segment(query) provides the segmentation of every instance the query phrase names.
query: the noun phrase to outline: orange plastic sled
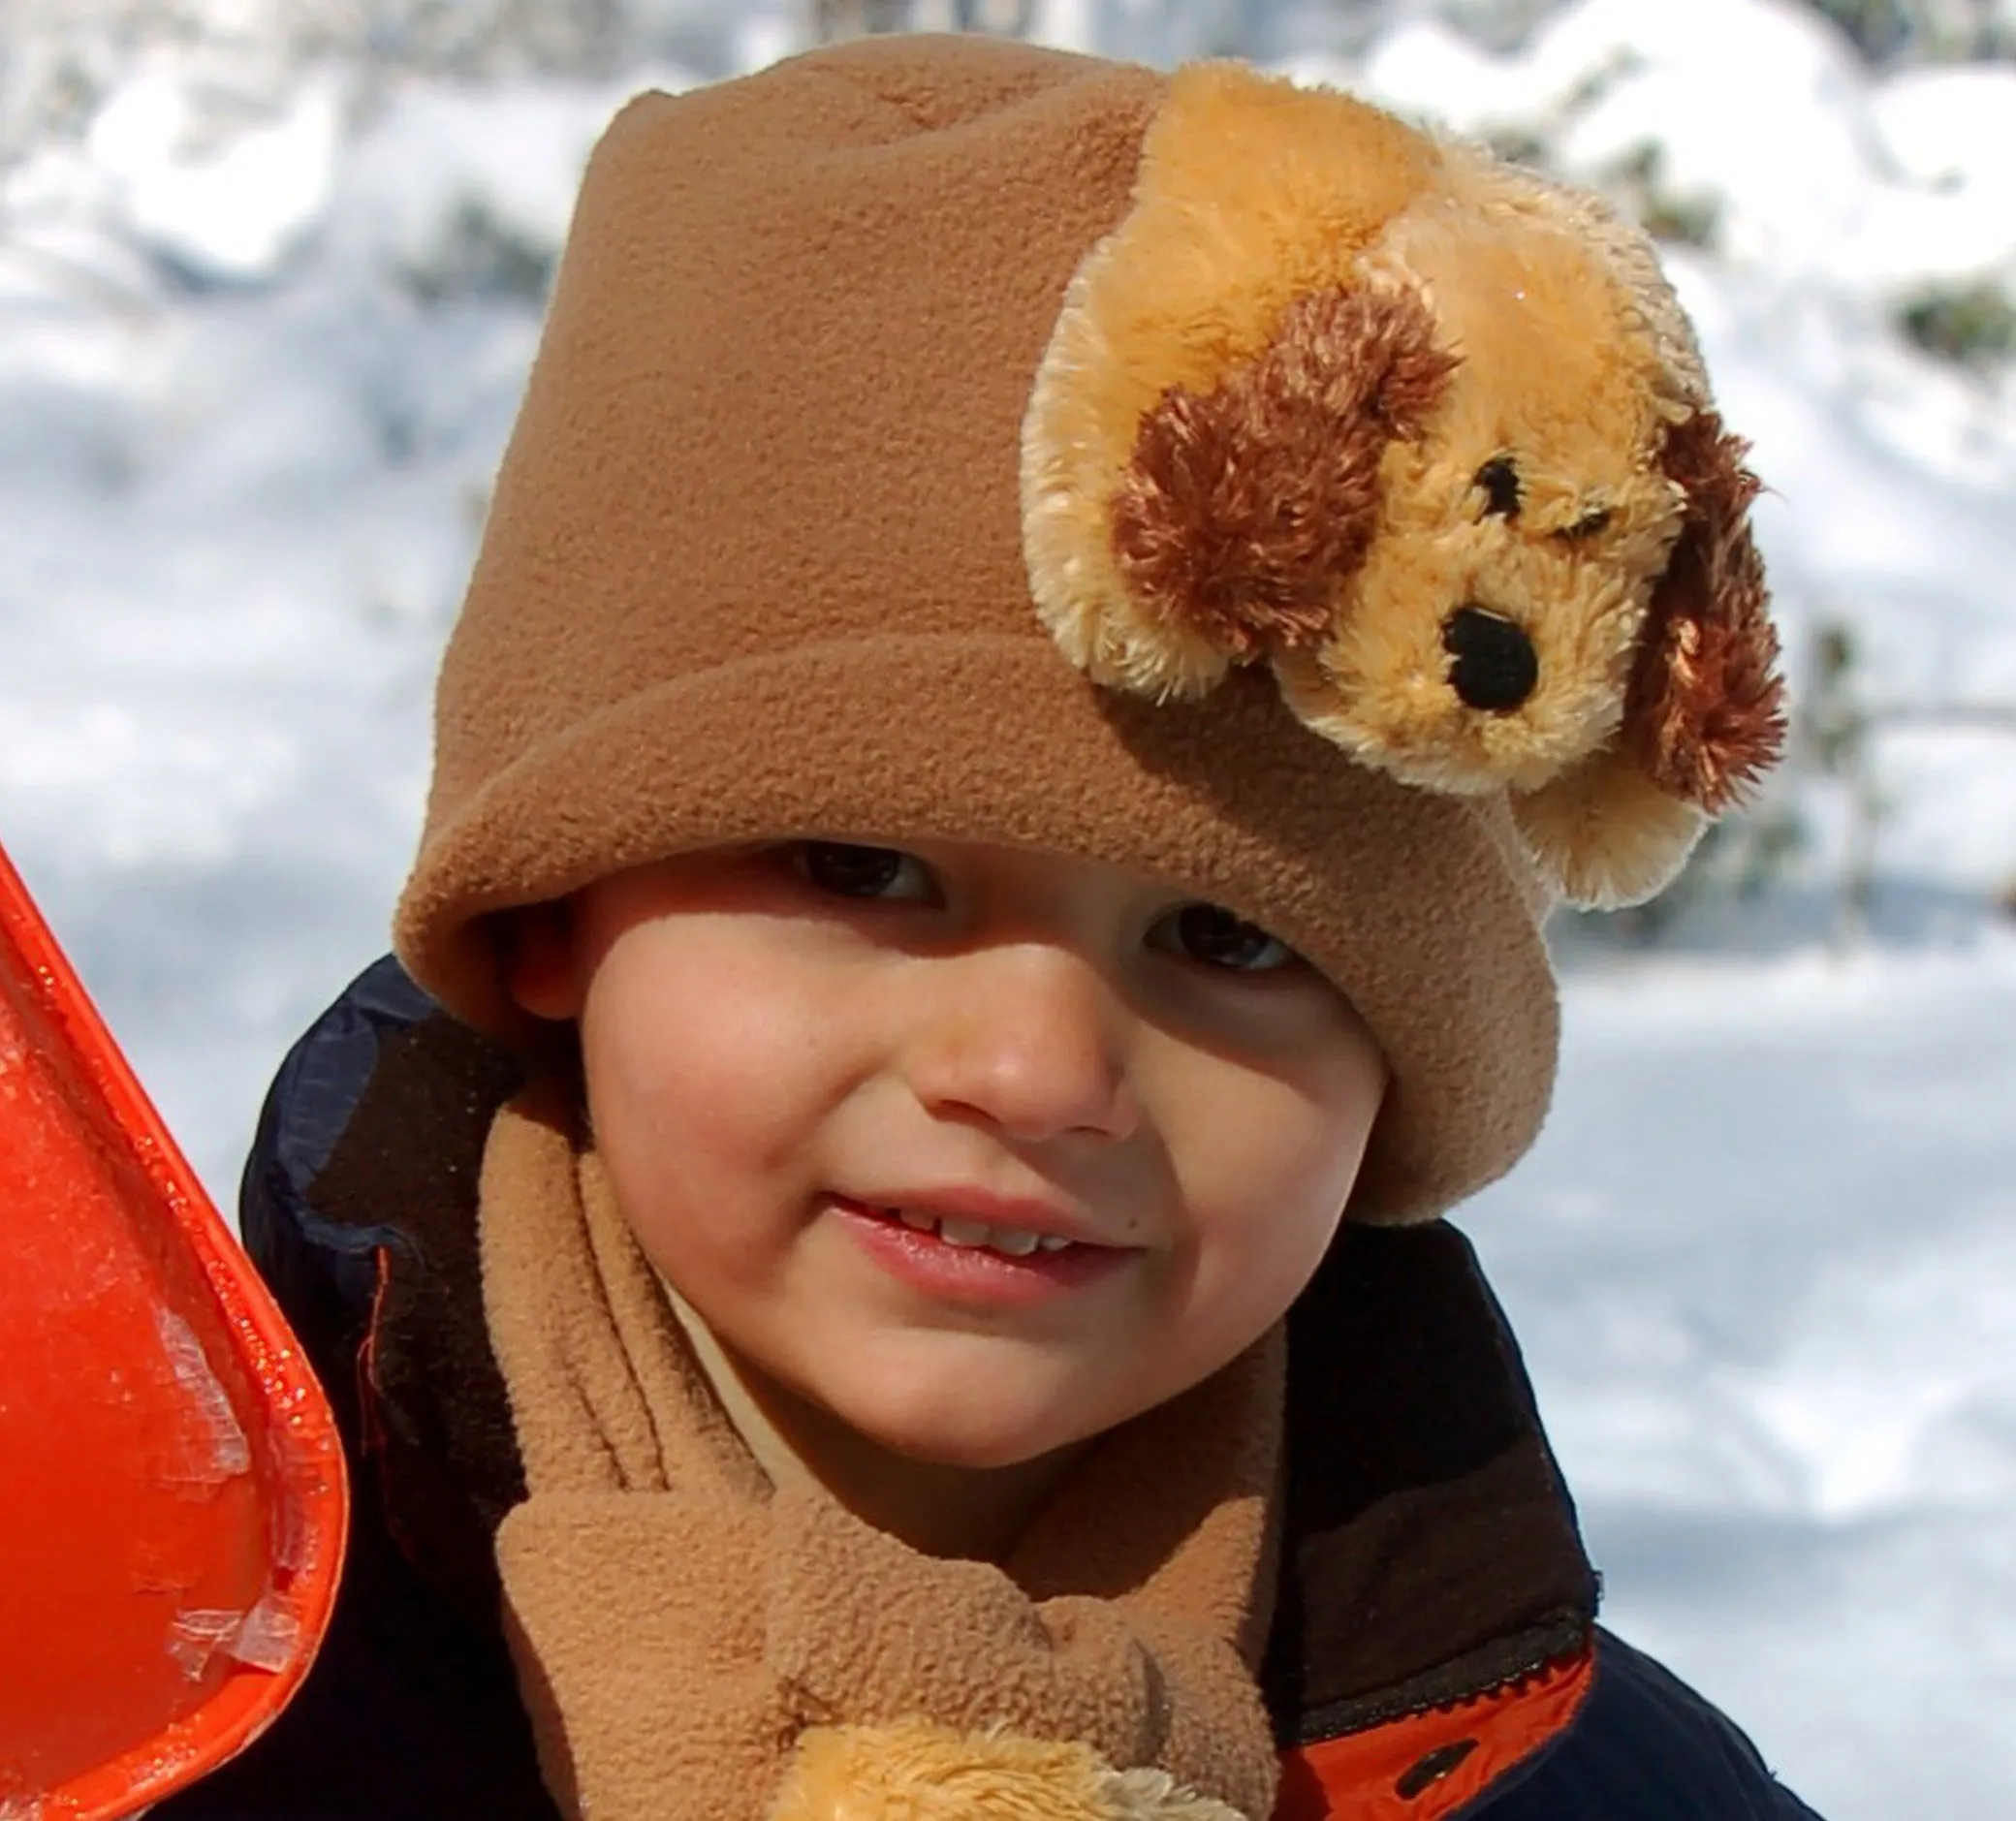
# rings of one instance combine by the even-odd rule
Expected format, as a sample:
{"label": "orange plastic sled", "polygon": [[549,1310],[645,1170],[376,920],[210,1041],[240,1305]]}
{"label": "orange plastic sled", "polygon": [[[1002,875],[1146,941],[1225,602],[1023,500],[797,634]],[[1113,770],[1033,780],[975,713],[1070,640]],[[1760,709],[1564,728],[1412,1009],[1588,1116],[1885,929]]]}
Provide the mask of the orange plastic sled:
{"label": "orange plastic sled", "polygon": [[326,1628],[341,1565],[347,1496],[341,1451],[328,1406],[284,1321],[153,1111],[0,850],[0,1821],[91,1821],[136,1813],[240,1750],[273,1719],[299,1683]]}

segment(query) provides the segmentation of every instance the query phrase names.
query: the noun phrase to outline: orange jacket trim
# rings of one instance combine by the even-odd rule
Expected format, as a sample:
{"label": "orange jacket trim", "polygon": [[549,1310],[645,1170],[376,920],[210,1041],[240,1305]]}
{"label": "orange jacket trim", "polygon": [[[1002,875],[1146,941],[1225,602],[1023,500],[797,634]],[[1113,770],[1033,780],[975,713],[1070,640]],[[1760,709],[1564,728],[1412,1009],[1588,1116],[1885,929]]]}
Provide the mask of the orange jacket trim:
{"label": "orange jacket trim", "polygon": [[1566,1729],[1579,1711],[1593,1681],[1594,1648],[1586,1646],[1582,1652],[1531,1677],[1473,1700],[1435,1709],[1285,1752],[1275,1821],[1437,1821],[1463,1807]]}

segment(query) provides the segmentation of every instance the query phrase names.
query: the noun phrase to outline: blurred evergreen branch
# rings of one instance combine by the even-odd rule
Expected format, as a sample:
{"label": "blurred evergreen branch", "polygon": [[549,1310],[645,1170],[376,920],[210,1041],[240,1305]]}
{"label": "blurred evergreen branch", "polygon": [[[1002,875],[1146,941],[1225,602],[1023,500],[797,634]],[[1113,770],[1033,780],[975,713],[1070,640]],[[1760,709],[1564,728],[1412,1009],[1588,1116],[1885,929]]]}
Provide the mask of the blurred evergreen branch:
{"label": "blurred evergreen branch", "polygon": [[1898,310],[1898,323],[1910,341],[1932,355],[1968,368],[1984,369],[1998,366],[2016,355],[2016,304],[2002,286],[1986,280],[1971,284],[1924,290]]}

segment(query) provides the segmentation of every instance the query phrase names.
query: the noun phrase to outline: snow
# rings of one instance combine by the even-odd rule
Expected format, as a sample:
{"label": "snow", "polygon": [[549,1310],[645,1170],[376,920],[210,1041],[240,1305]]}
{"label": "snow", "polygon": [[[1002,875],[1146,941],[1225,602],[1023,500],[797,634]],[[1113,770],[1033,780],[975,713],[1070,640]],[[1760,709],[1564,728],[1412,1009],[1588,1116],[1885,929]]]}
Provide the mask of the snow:
{"label": "snow", "polygon": [[2012,162],[2016,162],[2016,71],[1996,64],[1906,70],[1881,86],[1874,96],[1874,113],[1891,153],[1905,172],[1922,183],[1954,188],[2001,187],[2010,183]]}
{"label": "snow", "polygon": [[[1390,33],[1356,71],[1356,85],[1399,110],[1487,140],[1542,141],[1562,175],[1602,185],[1631,173],[1660,197],[1713,208],[1717,248],[1725,268],[1770,279],[1779,291],[1819,285],[1870,302],[1888,302],[1904,288],[2007,273],[2016,255],[2010,151],[2016,70],[1984,67],[1914,72],[1874,84],[1842,39],[1812,13],[1786,0],[1693,0],[1685,7],[1646,7],[1641,0],[1588,0],[1556,15],[1517,55],[1486,56],[1431,17]],[[1333,68],[1313,59],[1304,73],[1320,78]]]}
{"label": "snow", "polygon": [[317,224],[327,205],[341,121],[343,95],[331,70],[301,86],[283,117],[237,134],[216,147],[204,145],[198,106],[171,62],[143,69],[110,98],[92,121],[86,149],[108,183],[114,217],[134,240],[210,277],[226,280],[254,278],[269,272]]}
{"label": "snow", "polygon": [[528,249],[556,249],[571,216],[578,173],[609,115],[630,93],[646,86],[677,91],[693,79],[680,70],[635,71],[614,87],[560,88],[525,79],[482,87],[412,86],[362,142],[349,164],[343,218],[334,227],[331,250],[346,261],[379,262],[411,271],[425,269],[455,232],[457,217],[482,216]]}
{"label": "snow", "polygon": [[[622,94],[674,69],[597,85],[519,79],[479,88],[396,81],[364,101],[342,69],[311,65],[289,91],[222,112],[166,51],[136,57],[82,136],[39,147],[0,195],[0,832],[213,1191],[227,1200],[267,1077],[294,1032],[376,953],[417,831],[425,778],[429,676],[469,560],[582,157]],[[1836,896],[1850,823],[1845,786],[1808,775],[1777,793],[1808,833],[1786,882],[1756,906],[1702,902],[1651,944],[1578,926],[1560,930],[1568,1033],[1556,1113],[1533,1157],[1463,1213],[1515,1318],[1607,1584],[1610,1618],[1726,1704],[1829,1821],[2009,1812],[2016,1785],[2016,926],[1992,906],[2016,876],[2016,733],[1929,718],[1878,730],[1876,889],[1860,939],[1844,941]],[[1871,702],[2016,708],[2016,418],[2003,376],[1942,365],[1895,332],[1894,307],[1933,283],[2016,276],[2016,73],[2004,67],[1870,75],[1805,13],[1762,0],[1585,0],[1499,55],[1421,19],[1385,34],[1354,67],[1304,53],[1292,66],[1541,153],[1564,173],[1695,205],[1714,231],[1670,255],[1726,407],[1773,489],[1758,512],[1797,678],[1822,623],[1851,627]],[[1044,30],[1076,43],[1150,31],[1154,10],[1118,0],[1049,0]],[[775,10],[739,29],[744,63],[785,46]],[[1235,10],[1187,22],[1202,42]]]}
{"label": "snow", "polygon": [[2016,1700],[2016,933],[1982,928],[1927,941],[1893,931],[1863,952],[1615,957],[1569,973],[1563,1078],[1556,1115],[1532,1157],[1465,1213],[1526,1343],[1547,1417],[1608,1586],[1608,1619],[1725,1704],[1806,1798],[1836,1819],[2006,1812],[2016,1774],[2005,1720]]}

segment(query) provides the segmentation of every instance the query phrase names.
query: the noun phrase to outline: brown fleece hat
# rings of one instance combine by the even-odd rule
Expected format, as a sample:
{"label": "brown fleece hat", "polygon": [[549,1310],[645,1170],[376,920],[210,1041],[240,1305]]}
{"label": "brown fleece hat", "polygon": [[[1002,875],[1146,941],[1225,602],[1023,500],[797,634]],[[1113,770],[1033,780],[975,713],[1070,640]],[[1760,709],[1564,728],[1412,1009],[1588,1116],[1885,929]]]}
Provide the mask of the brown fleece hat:
{"label": "brown fleece hat", "polygon": [[[1664,426],[1707,418],[1685,326],[1651,289],[1628,308],[1610,368],[1564,364],[1626,398],[1614,408],[1493,410],[1517,356],[1473,326],[1484,403],[1418,303],[1466,296],[1461,262],[1406,210],[1484,166],[1338,94],[1309,111],[1295,92],[1226,64],[1168,76],[994,40],[863,40],[678,97],[646,94],[622,110],[593,157],[466,603],[440,675],[434,788],[395,937],[411,972],[466,1021],[513,1037],[492,916],[684,848],[797,832],[895,842],[934,836],[1039,846],[1124,864],[1222,903],[1291,942],[1350,993],[1395,1071],[1352,1212],[1386,1221],[1429,1217],[1504,1171],[1532,1142],[1552,1089],[1559,1012],[1538,921],[1560,887],[1670,868],[1710,801],[1654,771],[1632,728],[1653,719],[1718,788],[1750,761],[1702,733],[1727,686],[1663,687],[1644,652],[1685,638],[1750,547],[1723,518],[1690,593],[1660,610],[1656,573],[1700,515],[1658,462]],[[1486,540],[1454,577],[1377,572],[1379,551],[1444,508],[1457,527],[1547,541],[1538,557]],[[1616,224],[1556,209],[1542,227],[1583,263],[1557,287],[1623,297]],[[1338,658],[1337,627],[1353,613],[1402,631],[1433,592],[1433,703],[1406,723],[1408,633]],[[1445,480],[1466,438],[1531,452],[1529,472]],[[1569,709],[1537,690],[1528,748],[1515,728],[1528,659],[1548,677],[1582,667]],[[1480,697],[1463,730],[1436,733],[1459,675]],[[1399,301],[1370,325],[1320,304],[1356,294]],[[1492,192],[1475,208],[1514,226],[1546,210]],[[1285,518],[1233,479],[1275,473]],[[1221,232],[1227,219],[1274,224],[1256,247]],[[1327,513],[1343,535],[1304,536]]]}

